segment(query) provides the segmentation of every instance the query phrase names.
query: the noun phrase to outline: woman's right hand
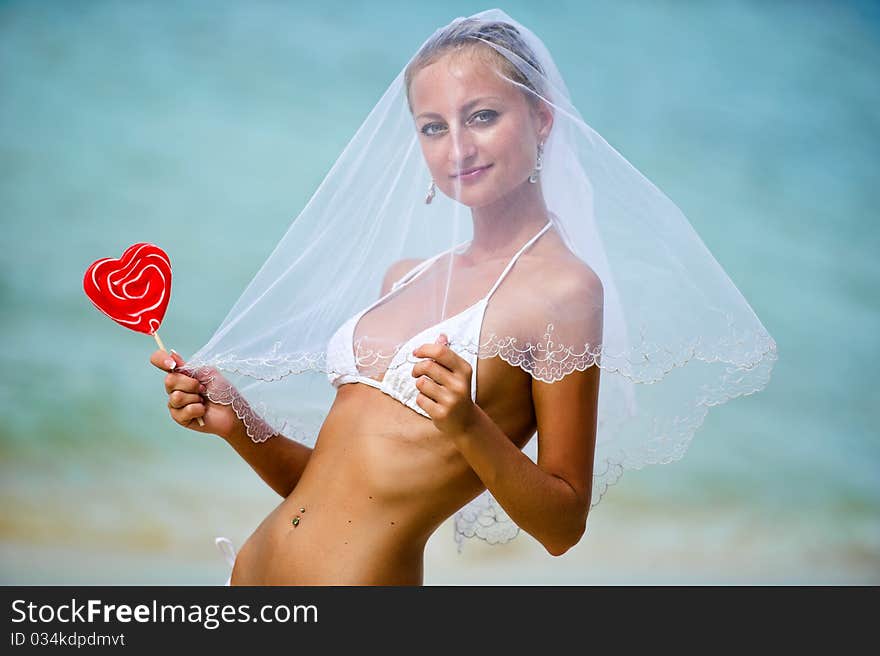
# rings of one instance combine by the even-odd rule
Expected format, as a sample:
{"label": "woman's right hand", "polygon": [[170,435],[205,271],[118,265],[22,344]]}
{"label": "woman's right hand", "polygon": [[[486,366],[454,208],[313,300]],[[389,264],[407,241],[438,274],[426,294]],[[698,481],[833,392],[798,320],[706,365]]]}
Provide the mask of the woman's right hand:
{"label": "woman's right hand", "polygon": [[[167,407],[173,420],[180,425],[197,432],[215,434],[226,439],[243,423],[234,412],[232,406],[213,402],[207,396],[208,386],[217,390],[231,390],[231,386],[219,372],[212,368],[198,372],[203,381],[175,371],[186,363],[177,353],[168,353],[161,349],[153,352],[150,359],[151,364],[168,373],[165,378],[165,390],[168,395]],[[198,420],[200,416],[204,422],[204,426],[200,426]]]}

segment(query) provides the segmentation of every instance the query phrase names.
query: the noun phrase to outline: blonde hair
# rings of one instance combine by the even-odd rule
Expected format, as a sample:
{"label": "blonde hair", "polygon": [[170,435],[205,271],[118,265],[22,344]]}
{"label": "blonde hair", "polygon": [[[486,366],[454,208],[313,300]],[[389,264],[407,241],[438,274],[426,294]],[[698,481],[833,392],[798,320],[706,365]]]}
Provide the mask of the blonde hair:
{"label": "blonde hair", "polygon": [[404,81],[408,105],[411,111],[410,87],[415,74],[423,68],[435,62],[445,55],[451,53],[458,55],[466,53],[487,56],[487,63],[496,63],[505,76],[529,89],[532,93],[524,92],[530,102],[535,103],[543,94],[539,83],[522,72],[517,65],[484,41],[495,44],[513,53],[520,58],[535,71],[534,78],[543,79],[544,72],[538,63],[534,53],[525,42],[516,27],[502,21],[487,22],[472,18],[455,20],[444,28],[438,31],[426,42],[406,68],[404,75]]}

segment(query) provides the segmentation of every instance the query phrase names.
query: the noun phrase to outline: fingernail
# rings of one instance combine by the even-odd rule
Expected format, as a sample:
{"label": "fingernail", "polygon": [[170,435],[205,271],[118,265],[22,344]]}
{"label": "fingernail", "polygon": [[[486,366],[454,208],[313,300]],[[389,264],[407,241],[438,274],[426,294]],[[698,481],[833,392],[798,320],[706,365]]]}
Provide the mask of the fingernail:
{"label": "fingernail", "polygon": [[176,364],[174,360],[170,359],[166,359],[165,362],[166,366],[173,370],[176,366]]}
{"label": "fingernail", "polygon": [[200,392],[202,393],[206,392],[207,387],[203,384],[201,384],[199,388]]}

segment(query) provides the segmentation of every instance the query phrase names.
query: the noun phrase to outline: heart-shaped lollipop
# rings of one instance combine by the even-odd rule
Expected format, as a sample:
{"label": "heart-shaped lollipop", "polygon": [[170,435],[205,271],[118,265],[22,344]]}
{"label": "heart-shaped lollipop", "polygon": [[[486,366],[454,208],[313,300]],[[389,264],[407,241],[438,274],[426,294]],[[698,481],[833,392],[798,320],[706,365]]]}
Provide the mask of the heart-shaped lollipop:
{"label": "heart-shaped lollipop", "polygon": [[84,277],[84,289],[87,296],[99,310],[124,327],[146,334],[154,335],[160,326],[169,303],[172,277],[170,260],[162,249],[150,243],[138,243],[127,248],[119,259],[103,258],[96,261],[88,267]]}
{"label": "heart-shaped lollipop", "polygon": [[[137,243],[127,248],[119,259],[103,258],[92,263],[85,272],[83,283],[85,294],[99,310],[119,324],[132,330],[154,336],[160,349],[166,350],[157,332],[164,317],[170,298],[172,276],[170,259],[162,249],[150,243]],[[200,416],[197,422],[204,427],[204,422]]]}

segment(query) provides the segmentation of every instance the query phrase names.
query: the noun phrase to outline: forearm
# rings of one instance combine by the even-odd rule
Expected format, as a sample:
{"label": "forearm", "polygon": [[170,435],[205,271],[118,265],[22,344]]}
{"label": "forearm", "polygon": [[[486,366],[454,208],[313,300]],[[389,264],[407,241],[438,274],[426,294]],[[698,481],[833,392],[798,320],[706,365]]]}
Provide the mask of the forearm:
{"label": "forearm", "polygon": [[494,497],[517,525],[541,542],[552,555],[560,555],[577,542],[584,533],[589,505],[580,499],[574,489],[563,479],[544,471],[516,446],[484,411],[477,406],[477,419],[469,431],[456,437],[456,445]]}
{"label": "forearm", "polygon": [[285,498],[289,495],[299,480],[314,449],[281,434],[276,434],[264,442],[254,443],[247,434],[244,424],[240,421],[234,430],[225,439],[268,485],[280,495]]}

